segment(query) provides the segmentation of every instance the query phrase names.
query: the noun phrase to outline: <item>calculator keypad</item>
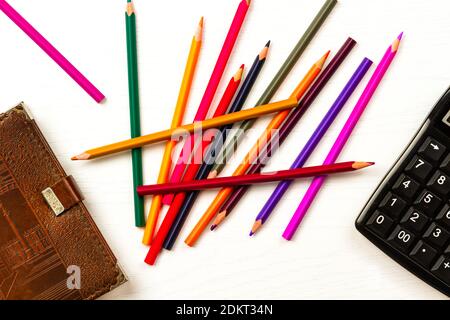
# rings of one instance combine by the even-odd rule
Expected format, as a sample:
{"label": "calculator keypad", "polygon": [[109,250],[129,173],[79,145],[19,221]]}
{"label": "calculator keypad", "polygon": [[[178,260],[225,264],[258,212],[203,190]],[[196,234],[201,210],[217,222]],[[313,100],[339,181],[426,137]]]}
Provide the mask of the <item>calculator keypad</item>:
{"label": "calculator keypad", "polygon": [[450,283],[450,260],[449,256],[441,256],[435,264],[432,270],[435,275],[442,280],[447,283]]}
{"label": "calculator keypad", "polygon": [[436,259],[437,255],[437,251],[432,247],[426,243],[420,240],[411,252],[410,255],[412,259],[419,263],[422,267],[429,268]]}
{"label": "calculator keypad", "polygon": [[424,214],[412,207],[411,207],[401,220],[401,224],[407,229],[417,234],[417,233],[421,233],[428,224],[429,220],[429,218]]}
{"label": "calculator keypad", "polygon": [[425,190],[421,192],[420,196],[416,199],[415,204],[416,205],[420,208],[421,208],[424,213],[431,217],[434,215],[440,206],[442,202],[442,200],[434,194],[431,192],[425,189]]}
{"label": "calculator keypad", "polygon": [[368,227],[377,234],[382,237],[386,237],[394,225],[394,220],[393,220],[386,215],[378,211],[376,211],[369,220],[367,224]]}
{"label": "calculator keypad", "polygon": [[381,203],[380,206],[381,211],[386,213],[390,215],[391,217],[398,218],[404,210],[405,209],[407,204],[406,203],[403,199],[389,192],[385,197]]}
{"label": "calculator keypad", "polygon": [[440,166],[441,170],[442,170],[448,174],[450,174],[450,153],[449,153]]}
{"label": "calculator keypad", "polygon": [[436,221],[441,224],[445,227],[449,229],[450,229],[450,204],[449,206],[448,204],[444,206],[441,211],[436,218]]}
{"label": "calculator keypad", "polygon": [[412,263],[418,265],[434,276],[450,285],[450,204],[449,200],[450,188],[450,174],[449,170],[450,156],[447,144],[432,136],[427,136],[418,147],[416,152],[406,159],[402,170],[390,178],[391,184],[383,189],[383,193],[378,196],[379,202],[365,222],[365,227],[378,237],[394,250],[400,253]]}
{"label": "calculator keypad", "polygon": [[418,156],[414,156],[413,158],[408,165],[405,170],[408,175],[410,175],[419,180],[424,180],[428,178],[431,173],[433,169],[433,166],[428,162],[422,158]]}
{"label": "calculator keypad", "polygon": [[407,199],[411,199],[415,196],[418,191],[420,187],[420,184],[413,179],[406,175],[402,174],[398,179],[393,188],[393,192],[394,191],[401,196]]}
{"label": "calculator keypad", "polygon": [[450,178],[444,173],[439,170],[435,172],[435,173],[429,181],[427,185],[429,188],[438,194],[443,195],[448,195],[448,193],[450,189]]}
{"label": "calculator keypad", "polygon": [[428,137],[423,143],[419,149],[419,155],[423,156],[428,159],[434,162],[438,162],[446,152],[446,147],[435,139],[431,137]]}
{"label": "calculator keypad", "polygon": [[398,226],[397,226],[393,232],[391,234],[388,239],[388,243],[389,242],[395,247],[405,253],[407,253],[413,244],[415,240],[415,237],[413,233],[402,227]]}

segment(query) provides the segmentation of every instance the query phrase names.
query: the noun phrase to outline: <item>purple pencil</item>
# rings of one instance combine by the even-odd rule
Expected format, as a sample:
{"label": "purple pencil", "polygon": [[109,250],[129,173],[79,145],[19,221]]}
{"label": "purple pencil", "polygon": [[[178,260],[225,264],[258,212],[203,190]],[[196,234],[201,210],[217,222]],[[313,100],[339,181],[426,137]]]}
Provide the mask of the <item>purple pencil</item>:
{"label": "purple pencil", "polygon": [[[291,169],[295,169],[303,167],[306,162],[319,143],[322,138],[346,103],[365,75],[372,64],[372,61],[367,58],[364,58],[342,91],[314,132],[297,157],[291,166]],[[251,236],[256,233],[259,228],[266,222],[275,207],[289,187],[293,180],[285,180],[280,182],[258,215],[250,233]]]}
{"label": "purple pencil", "polygon": [[[385,54],[374,72],[362,94],[332,147],[323,164],[331,164],[335,162],[350,136],[354,128],[358,122],[363,112],[370,101],[379,84],[389,67],[397,52],[400,41],[402,37],[402,32],[394,41],[391,46],[387,49]],[[311,204],[326,178],[325,176],[315,177],[285,230],[282,236],[287,240],[291,240]]]}

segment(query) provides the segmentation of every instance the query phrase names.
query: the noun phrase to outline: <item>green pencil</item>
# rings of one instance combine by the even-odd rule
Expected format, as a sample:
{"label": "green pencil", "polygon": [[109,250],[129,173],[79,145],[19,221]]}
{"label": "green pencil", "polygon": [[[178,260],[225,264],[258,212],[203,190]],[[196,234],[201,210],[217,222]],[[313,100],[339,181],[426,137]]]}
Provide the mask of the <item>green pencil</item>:
{"label": "green pencil", "polygon": [[[137,56],[136,33],[136,24],[134,8],[133,4],[131,0],[127,0],[127,4],[125,16],[126,20],[127,51],[128,69],[129,97],[130,118],[131,136],[133,138],[141,135],[140,124],[139,97],[138,71]],[[145,227],[144,204],[143,198],[138,195],[136,191],[136,187],[143,184],[142,161],[142,148],[132,149],[133,188],[135,219],[135,225],[138,227]]]}
{"label": "green pencil", "polygon": [[[256,104],[257,106],[269,103],[271,99],[296,63],[304,51],[316,34],[325,20],[328,16],[336,4],[338,0],[327,0],[324,4],[285,61],[260,98]],[[234,135],[229,137],[228,142],[225,147],[222,148],[216,158],[216,162],[209,176],[214,177],[218,175],[224,168],[228,159],[230,159],[237,145],[243,137],[246,131],[252,127],[256,120],[256,119],[243,121],[236,130]]]}

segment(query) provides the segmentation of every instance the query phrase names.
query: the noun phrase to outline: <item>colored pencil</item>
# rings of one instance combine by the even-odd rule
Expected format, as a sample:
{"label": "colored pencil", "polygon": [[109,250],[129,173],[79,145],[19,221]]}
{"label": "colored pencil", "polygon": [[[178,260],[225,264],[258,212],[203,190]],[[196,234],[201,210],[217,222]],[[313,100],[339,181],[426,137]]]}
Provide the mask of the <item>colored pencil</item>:
{"label": "colored pencil", "polygon": [[[309,108],[337,70],[356,44],[356,41],[349,37],[344,43],[330,62],[319,76],[306,95],[300,102],[301,107],[291,112],[279,130],[279,134],[270,141],[264,149],[265,153],[261,154],[258,160],[249,167],[247,174],[259,173],[265,164],[269,161],[269,157],[275,153],[277,149],[287,138],[298,122]],[[231,195],[221,207],[219,213],[211,226],[211,230],[214,230],[231,212],[250,187],[251,186],[242,186],[235,189]]]}
{"label": "colored pencil", "polygon": [[[261,151],[260,147],[265,145],[265,144],[270,138],[272,133],[282,124],[283,120],[287,117],[288,113],[286,110],[277,114],[272,120],[266,128],[255,144],[247,154],[244,159],[238,167],[233,173],[233,176],[244,175],[251,164],[258,156]],[[193,246],[201,234],[214,217],[220,207],[231,193],[234,188],[223,188],[221,190],[197,223],[185,241],[189,246]],[[296,97],[297,100],[300,100],[316,78],[320,72],[329,54],[329,51],[315,63],[313,65],[291,95],[291,97]]]}
{"label": "colored pencil", "polygon": [[[270,40],[256,57],[251,68],[234,100],[229,112],[235,112],[241,110],[266,60],[270,44]],[[173,246],[194,203],[199,193],[200,192],[190,192],[187,195],[172,225],[164,242],[164,248],[170,250]],[[214,138],[204,158],[205,159],[194,180],[206,179],[214,164],[215,156],[220,150],[227,137],[228,133],[232,126],[233,125],[227,125],[222,127]]]}
{"label": "colored pencil", "polygon": [[[141,135],[140,123],[139,96],[138,70],[136,32],[136,24],[134,7],[132,1],[127,2],[125,15],[126,25],[127,58],[128,66],[129,107],[130,113],[130,123],[131,135],[132,139]],[[143,180],[142,157],[142,152],[141,148],[132,149],[132,163],[133,181],[134,189],[133,193],[134,199],[135,225],[141,227],[145,226],[144,203],[143,198],[139,197],[136,192],[136,187],[142,184]]]}
{"label": "colored pencil", "polygon": [[[384,76],[395,56],[397,52],[402,35],[401,33],[389,47],[373,74],[340,133],[333,146],[325,159],[324,164],[330,164],[335,162],[350,136],[353,130],[370,100]],[[291,240],[311,204],[318,192],[326,177],[316,177],[313,181],[304,196],[283,234],[283,238],[287,240]]]}
{"label": "colored pencil", "polygon": [[164,194],[174,192],[182,192],[200,190],[228,187],[247,185],[278,181],[288,179],[291,181],[295,179],[340,173],[357,170],[373,165],[373,162],[356,162],[348,162],[336,163],[328,165],[315,166],[270,172],[236,176],[222,177],[184,182],[147,185],[141,186],[137,188],[138,194],[142,196],[157,194]]}
{"label": "colored pencil", "polygon": [[74,160],[89,160],[116,153],[171,139],[175,140],[180,137],[199,130],[205,130],[220,127],[229,124],[249,119],[257,118],[261,116],[297,107],[298,101],[295,96],[290,98],[276,102],[271,103],[247,110],[243,110],[214,118],[195,123],[183,125],[177,128],[169,129],[146,135],[135,138],[125,140],[97,148],[88,150],[70,159]]}
{"label": "colored pencil", "polygon": [[[244,21],[247,12],[250,5],[250,0],[242,0],[239,5],[225,40],[208,84],[201,101],[194,119],[194,123],[205,119],[218,87],[228,61]],[[180,181],[185,170],[195,142],[199,135],[191,134],[185,141],[177,162],[169,180],[171,182],[175,182]],[[163,204],[169,205],[172,199],[169,195],[163,198]]]}
{"label": "colored pencil", "polygon": [[7,16],[29,37],[52,59],[87,93],[98,103],[101,103],[105,98],[105,96],[73,65],[41,34],[22,16],[4,0],[0,0],[0,9]]}
{"label": "colored pencil", "polygon": [[[153,264],[162,248],[165,239],[182,203],[186,196],[186,192],[176,193],[175,199],[165,216],[160,227],[157,232],[146,258],[146,263]],[[226,112],[236,92],[241,80],[244,66],[242,65],[234,76],[230,81],[228,86],[215,112],[214,116],[218,116]],[[202,162],[198,163],[194,163],[187,168],[185,173],[182,178],[182,182],[187,182],[192,181],[195,177]],[[207,147],[211,141],[202,139],[201,146],[194,151],[194,153],[198,153],[198,158],[203,158],[203,156],[206,152]]]}
{"label": "colored pencil", "polygon": [[[302,168],[306,162],[338,115],[369,69],[373,62],[368,59],[364,58],[351,77],[316,129],[307,142],[291,166],[291,169]],[[256,217],[255,222],[250,233],[250,237],[257,232],[257,231],[267,220],[277,204],[281,199],[291,184],[292,180],[284,180],[278,184],[274,191],[267,201],[262,209]]]}
{"label": "colored pencil", "polygon": [[[337,0],[326,0],[296,45],[290,53],[256,104],[257,105],[265,104],[269,103],[273,96],[281,85],[299,59],[302,54],[319,30],[337,3]],[[210,176],[214,177],[221,173],[229,158],[230,160],[237,146],[246,134],[244,133],[254,125],[255,121],[250,120],[241,123],[233,135],[229,137],[228,142],[225,147],[222,148],[216,159],[216,163],[211,172]]]}
{"label": "colored pencil", "polygon": [[[203,16],[199,23],[196,31],[191,42],[191,45],[178,97],[177,102],[171,124],[171,128],[175,128],[181,125],[184,114],[189,96],[195,72],[202,43],[203,25]],[[146,245],[150,245],[152,240],[155,228],[162,205],[162,196],[157,195],[152,198],[150,210],[149,212],[142,242]],[[172,153],[177,141],[171,140],[166,145],[162,160],[158,179],[158,183],[163,183],[167,182],[170,170],[172,166]]]}

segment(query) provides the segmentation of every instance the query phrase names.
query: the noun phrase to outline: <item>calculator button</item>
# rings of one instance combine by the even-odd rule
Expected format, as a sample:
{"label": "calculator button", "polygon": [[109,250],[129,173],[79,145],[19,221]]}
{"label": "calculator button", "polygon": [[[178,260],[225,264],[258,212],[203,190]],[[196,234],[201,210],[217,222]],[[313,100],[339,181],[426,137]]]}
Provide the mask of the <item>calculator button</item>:
{"label": "calculator button", "polygon": [[433,138],[428,137],[419,149],[419,154],[430,160],[435,162],[439,161],[446,151],[446,149],[444,145],[443,145]]}
{"label": "calculator button", "polygon": [[419,241],[413,249],[410,254],[411,258],[425,268],[429,268],[435,259],[437,255],[437,251],[433,248],[427,244],[422,241]]}
{"label": "calculator button", "polygon": [[428,178],[431,173],[433,169],[433,167],[430,163],[423,159],[417,156],[414,156],[412,160],[409,163],[405,170],[408,174],[421,181],[425,181]]}
{"label": "calculator button", "polygon": [[441,164],[440,168],[448,174],[450,174],[450,152]]}
{"label": "calculator button", "polygon": [[406,228],[416,233],[420,232],[424,229],[427,224],[429,220],[427,216],[417,210],[413,208],[410,208],[404,216],[401,221],[401,224]]}
{"label": "calculator button", "polygon": [[444,173],[438,170],[435,173],[429,181],[427,185],[429,188],[437,193],[442,195],[446,195],[449,193],[450,189],[450,178]]}
{"label": "calculator button", "polygon": [[419,190],[420,186],[416,181],[409,177],[403,174],[402,174],[394,185],[393,190],[401,196],[403,196],[406,198],[410,199],[414,197],[418,190]]}
{"label": "calculator button", "polygon": [[415,202],[418,206],[421,211],[431,217],[433,217],[436,215],[437,211],[441,205],[442,201],[439,197],[432,193],[426,190],[424,190],[420,195]]}
{"label": "calculator button", "polygon": [[445,282],[445,283],[450,284],[450,259],[449,257],[441,256],[437,261],[433,267],[432,270],[433,274],[434,274],[440,279]]}
{"label": "calculator button", "polygon": [[397,226],[393,232],[391,234],[388,239],[388,242],[396,248],[405,253],[408,253],[410,248],[415,240],[415,236],[410,232],[403,228],[399,226]]}
{"label": "calculator button", "polygon": [[378,211],[375,211],[375,212],[366,224],[368,228],[383,238],[386,238],[392,228],[394,221],[387,216],[387,215],[382,213]]}
{"label": "calculator button", "polygon": [[446,244],[450,238],[450,233],[440,226],[439,226],[434,223],[432,223],[425,233],[423,237],[425,240],[431,244],[440,248],[443,248]]}
{"label": "calculator button", "polygon": [[444,226],[450,229],[450,207],[447,203],[447,205],[445,205],[436,218],[436,221],[443,225]]}
{"label": "calculator button", "polygon": [[389,192],[385,197],[381,203],[380,205],[380,209],[394,218],[398,218],[402,214],[405,209],[407,204],[406,203],[403,199]]}

